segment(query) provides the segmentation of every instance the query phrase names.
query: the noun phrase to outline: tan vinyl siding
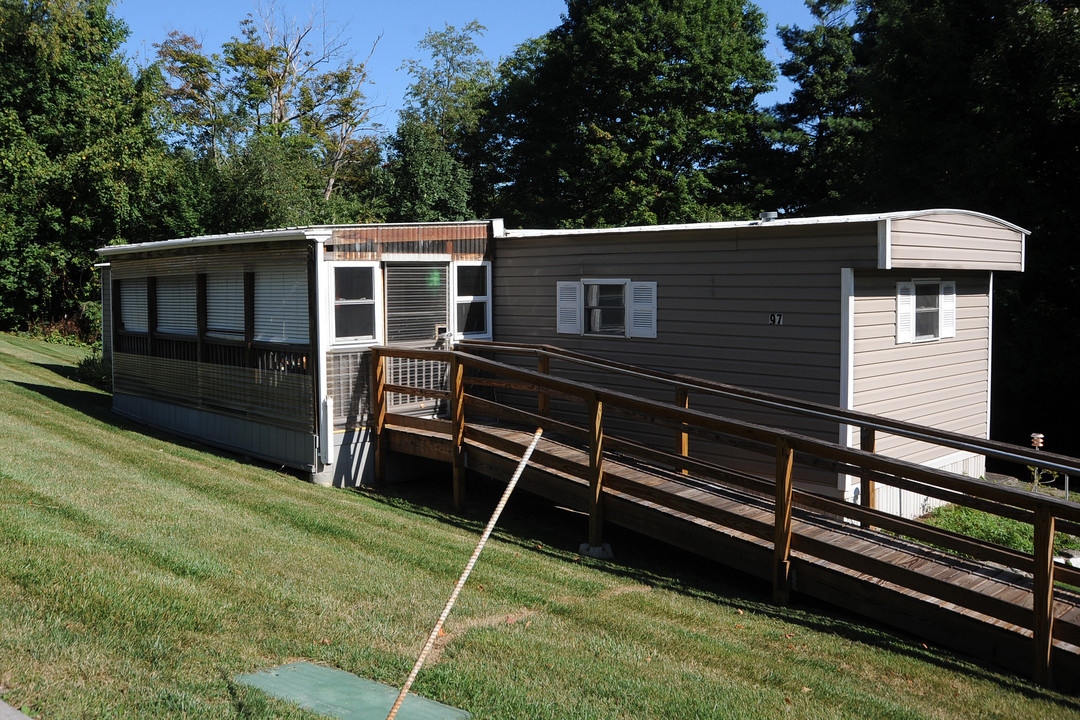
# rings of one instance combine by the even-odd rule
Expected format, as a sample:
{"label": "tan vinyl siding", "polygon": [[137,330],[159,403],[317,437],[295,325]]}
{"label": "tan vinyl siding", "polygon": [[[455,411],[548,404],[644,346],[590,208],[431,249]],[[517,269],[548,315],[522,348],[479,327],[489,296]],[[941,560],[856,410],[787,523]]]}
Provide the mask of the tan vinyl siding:
{"label": "tan vinyl siding", "polygon": [[891,267],[896,268],[922,268],[1023,271],[1023,233],[981,216],[957,214],[938,214],[914,218],[896,219],[891,222]]}
{"label": "tan vinyl siding", "polygon": [[[940,280],[957,280],[957,337],[911,343],[896,343],[896,283],[920,277],[909,272],[857,272],[855,276],[855,310],[853,403],[854,409],[983,438],[987,437],[990,297],[988,276],[981,274],[939,272]],[[878,440],[877,450],[888,455],[922,463],[930,463],[947,451],[941,449],[931,450],[924,444],[883,434]]]}
{"label": "tan vinyl siding", "polygon": [[[829,228],[743,228],[687,238],[682,234],[665,233],[514,238],[498,242],[494,271],[494,339],[507,342],[546,343],[631,364],[695,376],[836,405],[840,395],[840,267],[874,267],[877,249],[876,225],[869,223]],[[584,278],[613,278],[657,282],[657,338],[649,339],[556,334],[556,283]],[[765,412],[705,401],[691,396],[691,406],[764,422],[777,422],[796,431],[835,440],[837,431],[833,424],[779,417]],[[581,379],[628,392],[642,392],[640,385],[626,384],[594,372]],[[821,475],[812,479],[835,487],[835,476]],[[770,325],[771,313],[783,313],[783,325]],[[655,399],[673,401],[665,393]]]}

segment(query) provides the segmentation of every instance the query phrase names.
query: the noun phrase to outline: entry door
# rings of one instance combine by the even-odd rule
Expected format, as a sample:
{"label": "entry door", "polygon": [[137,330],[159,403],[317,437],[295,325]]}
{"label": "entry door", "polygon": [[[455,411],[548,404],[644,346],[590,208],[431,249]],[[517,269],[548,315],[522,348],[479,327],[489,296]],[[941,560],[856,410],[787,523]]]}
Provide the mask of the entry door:
{"label": "entry door", "polygon": [[444,263],[418,263],[414,264],[388,264],[385,269],[386,325],[387,345],[402,344],[426,348],[435,347],[440,335],[448,330],[448,265]]}
{"label": "entry door", "polygon": [[[386,325],[387,344],[419,348],[434,348],[448,328],[448,263],[412,263],[406,264],[388,264],[385,269]],[[389,358],[388,381],[392,384],[418,386],[433,390],[446,390],[446,365],[440,362],[397,358]],[[439,413],[441,409],[437,401],[396,393],[389,393],[388,402],[395,411],[422,414]]]}

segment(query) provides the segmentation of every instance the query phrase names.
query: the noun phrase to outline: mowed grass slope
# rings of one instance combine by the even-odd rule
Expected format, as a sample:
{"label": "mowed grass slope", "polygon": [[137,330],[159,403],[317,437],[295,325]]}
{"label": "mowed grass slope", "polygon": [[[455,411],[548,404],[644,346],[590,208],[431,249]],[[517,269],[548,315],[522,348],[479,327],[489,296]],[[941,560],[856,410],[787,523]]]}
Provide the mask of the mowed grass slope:
{"label": "mowed grass slope", "polygon": [[[449,488],[443,477],[422,485],[432,500],[331,490],[164,437],[111,415],[107,396],[65,378],[79,351],[0,334],[0,698],[32,715],[47,718],[300,718],[312,715],[231,683],[234,675],[305,658],[400,687],[463,566],[494,502],[490,493],[474,492],[470,513],[459,518],[444,510]],[[721,567],[671,560],[626,537],[619,564],[582,560],[572,552],[585,529],[582,518],[546,509],[522,496],[511,499],[507,530],[496,530],[447,624],[445,635],[413,691],[488,718],[1080,718],[1080,703],[911,640],[826,614],[773,607],[765,601],[765,588],[749,580],[724,580]]]}

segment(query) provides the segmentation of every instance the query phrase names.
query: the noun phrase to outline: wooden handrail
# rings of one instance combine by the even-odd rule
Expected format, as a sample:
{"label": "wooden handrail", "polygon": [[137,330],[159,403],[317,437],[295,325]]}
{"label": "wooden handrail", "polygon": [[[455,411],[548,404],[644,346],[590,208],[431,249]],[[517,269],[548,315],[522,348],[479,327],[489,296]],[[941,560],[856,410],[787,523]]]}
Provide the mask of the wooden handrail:
{"label": "wooden handrail", "polygon": [[781,431],[769,426],[727,418],[691,408],[680,408],[673,404],[641,398],[618,391],[538,373],[531,370],[456,351],[379,347],[379,353],[385,357],[437,360],[449,363],[452,356],[459,355],[466,367],[503,375],[549,392],[584,402],[594,393],[610,409],[628,411],[640,418],[654,417],[773,446],[780,436],[788,438],[794,450],[876,473],[880,476],[897,475],[963,493],[982,497],[1031,510],[1043,505],[1053,508],[1056,517],[1080,523],[1080,505],[1039,493],[962,476],[910,462],[891,458],[793,432]]}
{"label": "wooden handrail", "polygon": [[458,349],[484,351],[524,355],[535,354],[633,377],[770,407],[809,417],[834,421],[840,424],[869,428],[914,440],[920,440],[958,450],[968,450],[987,456],[1062,472],[1071,476],[1080,476],[1080,464],[1072,457],[1021,447],[998,441],[973,437],[860,412],[688,376],[650,369],[646,371],[639,367],[542,344],[515,344],[487,341],[468,340],[456,344]]}
{"label": "wooden handrail", "polygon": [[[705,432],[732,438],[753,449],[774,448],[773,594],[776,602],[788,602],[792,548],[838,562],[848,558],[843,548],[824,548],[812,537],[793,536],[792,508],[798,506],[847,517],[866,526],[872,525],[968,554],[1034,572],[1034,589],[1030,624],[1000,602],[987,598],[979,611],[1032,629],[1035,649],[1033,673],[1040,682],[1049,682],[1053,639],[1053,539],[1058,527],[1080,528],[1080,506],[1046,495],[974,479],[874,453],[876,431],[881,430],[955,447],[957,436],[862,414],[828,408],[828,415],[837,421],[861,426],[859,449],[768,426],[717,415],[689,407],[688,389],[706,389],[709,384],[680,382],[670,403],[553,376],[549,362],[537,354],[537,371],[456,350],[425,350],[391,347],[372,347],[372,410],[376,452],[376,476],[381,480],[385,472],[385,428],[393,417],[386,405],[387,390],[448,399],[455,505],[460,505],[463,492],[465,445],[470,432],[464,419],[468,408],[553,429],[584,441],[589,467],[580,474],[589,484],[589,544],[601,544],[606,479],[604,470],[605,454],[613,450],[645,461],[665,463],[678,478],[713,477],[724,484],[761,492],[768,487],[761,479],[729,471],[691,457],[686,439],[689,432]],[[1033,524],[1036,550],[1032,557],[957,534],[933,529],[884,513],[873,506],[874,485],[881,483],[916,489],[947,500],[966,501],[982,510]],[[836,465],[862,478],[862,501],[859,506],[793,489],[794,462],[806,459]],[[386,385],[385,359],[393,357],[443,362],[449,366],[447,391]],[[620,413],[636,419],[660,423],[677,430],[674,452],[657,450],[611,434],[606,428],[608,413]],[[466,394],[465,387],[469,385],[509,387],[537,393],[536,414]],[[585,428],[550,417],[549,396],[573,399],[585,406]],[[919,589],[949,601],[967,596],[935,581],[913,578]],[[664,494],[627,486],[624,480],[612,475],[612,489],[665,504]],[[1042,467],[1061,467],[1080,476],[1080,468],[1074,459],[1038,453],[1037,459]],[[1027,460],[1030,452],[1004,444],[980,441],[979,447]],[[892,582],[904,572],[865,560],[859,570],[873,567],[878,576]],[[549,350],[484,344],[482,349],[533,355]],[[1064,580],[1077,582],[1080,573],[1070,568],[1059,571]],[[786,407],[803,410],[814,404],[793,401]],[[539,451],[538,455],[565,466],[569,463]],[[688,501],[671,497],[666,504],[683,507]],[[484,378],[470,377],[467,372],[486,374]]]}

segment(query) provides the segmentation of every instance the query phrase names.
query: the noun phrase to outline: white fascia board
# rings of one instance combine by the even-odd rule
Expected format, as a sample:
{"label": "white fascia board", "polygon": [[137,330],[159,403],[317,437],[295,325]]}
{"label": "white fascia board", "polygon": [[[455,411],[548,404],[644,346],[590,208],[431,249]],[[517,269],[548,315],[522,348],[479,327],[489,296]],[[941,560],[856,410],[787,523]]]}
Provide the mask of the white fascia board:
{"label": "white fascia board", "polygon": [[327,228],[289,228],[276,230],[203,236],[124,245],[113,245],[97,249],[99,255],[106,256],[193,247],[232,245],[256,242],[270,242],[307,239],[315,235],[330,234]]}
{"label": "white fascia board", "polygon": [[154,251],[164,249],[218,245],[228,245],[255,242],[296,240],[301,239],[315,239],[320,236],[326,239],[330,238],[334,230],[358,230],[391,227],[416,227],[488,224],[490,233],[505,233],[502,219],[420,223],[349,224],[304,226],[181,238],[141,243],[114,245],[99,248],[95,251],[102,256],[127,253]]}
{"label": "white fascia board", "polygon": [[745,228],[765,226],[804,226],[857,223],[875,223],[883,220],[902,219],[943,214],[959,214],[987,219],[1012,230],[1027,234],[1027,230],[994,216],[969,210],[940,208],[935,209],[869,214],[860,214],[798,218],[787,218],[765,221],[760,220],[622,227],[577,229],[524,229],[506,230],[504,237],[509,239],[585,235],[645,233]]}
{"label": "white fascia board", "polygon": [[450,262],[453,256],[449,253],[382,253],[381,259],[383,263],[430,262]]}

